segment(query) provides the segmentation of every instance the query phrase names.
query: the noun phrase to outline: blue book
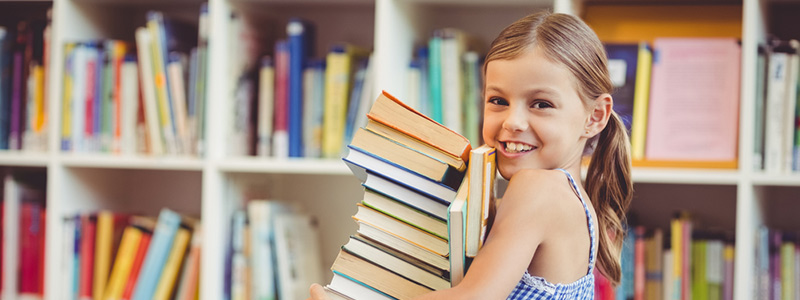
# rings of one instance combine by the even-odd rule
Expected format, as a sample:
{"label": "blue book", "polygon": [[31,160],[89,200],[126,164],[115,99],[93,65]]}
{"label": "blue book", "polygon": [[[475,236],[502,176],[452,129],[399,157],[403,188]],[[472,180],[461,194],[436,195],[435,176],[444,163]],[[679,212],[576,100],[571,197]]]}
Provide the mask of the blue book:
{"label": "blue book", "polygon": [[430,97],[429,80],[429,56],[427,47],[420,47],[417,51],[417,55],[415,59],[419,66],[420,71],[419,100],[419,111],[426,116],[430,116],[432,108]]}
{"label": "blue book", "polygon": [[173,241],[181,222],[181,217],[176,213],[166,208],[161,210],[154,232],[140,271],[132,298],[134,300],[148,300],[153,297],[163,269],[172,246]]}
{"label": "blue book", "polygon": [[344,140],[344,144],[348,144],[352,141],[355,129],[366,124],[356,124],[357,116],[360,105],[361,95],[364,86],[365,76],[366,76],[368,60],[367,59],[363,59],[358,62],[358,66],[353,78],[353,87],[350,93],[346,118],[346,122]]}
{"label": "blue book", "polygon": [[12,53],[11,46],[13,43],[11,32],[4,27],[0,26],[0,149],[4,150],[8,149],[8,142],[10,119],[10,110],[11,94],[10,90],[11,84],[11,59]]}
{"label": "blue book", "polygon": [[437,122],[443,123],[442,82],[441,55],[442,32],[440,30],[436,30],[429,42],[429,55],[428,59],[429,67],[429,72],[428,76],[430,93],[429,101],[430,105],[430,117]]}
{"label": "blue book", "polygon": [[101,150],[103,121],[105,109],[104,107],[105,103],[104,86],[106,80],[105,76],[106,66],[108,63],[111,49],[108,48],[106,43],[98,43],[98,56],[95,65],[95,81],[93,103],[94,101],[92,116],[93,121],[91,145],[91,151],[97,151]]}
{"label": "blue book", "polygon": [[287,30],[289,49],[289,94],[288,113],[289,157],[303,157],[303,146],[303,72],[306,60],[311,52],[314,37],[312,25],[308,22],[297,18],[292,18],[287,25]]}

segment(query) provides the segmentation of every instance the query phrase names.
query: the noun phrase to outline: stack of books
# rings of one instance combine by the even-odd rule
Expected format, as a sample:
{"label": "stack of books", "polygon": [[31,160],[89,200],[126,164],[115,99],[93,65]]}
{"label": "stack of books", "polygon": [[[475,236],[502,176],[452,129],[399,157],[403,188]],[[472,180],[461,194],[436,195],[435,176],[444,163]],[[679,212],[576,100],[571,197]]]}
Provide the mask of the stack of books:
{"label": "stack of books", "polygon": [[358,230],[341,249],[332,267],[333,278],[327,289],[330,296],[336,299],[408,299],[436,290],[449,288],[464,276],[464,235],[467,193],[466,176],[471,149],[469,141],[464,137],[414,110],[384,91],[370,109],[366,126],[356,131],[344,160],[365,187],[364,197],[353,217],[358,225]]}

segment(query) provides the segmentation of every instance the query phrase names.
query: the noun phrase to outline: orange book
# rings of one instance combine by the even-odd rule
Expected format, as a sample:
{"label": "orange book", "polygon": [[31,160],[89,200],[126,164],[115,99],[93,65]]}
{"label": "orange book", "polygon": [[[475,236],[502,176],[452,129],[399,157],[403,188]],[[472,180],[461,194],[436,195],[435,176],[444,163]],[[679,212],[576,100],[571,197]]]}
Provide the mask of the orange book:
{"label": "orange book", "polygon": [[451,155],[458,157],[465,161],[468,161],[471,148],[470,142],[463,136],[439,123],[410,107],[385,91],[383,91],[376,100],[368,114],[368,118],[386,125],[392,128],[431,145],[440,150]]}
{"label": "orange book", "polygon": [[126,300],[131,298],[134,290],[138,276],[142,266],[143,261],[146,255],[150,242],[152,235],[152,231],[143,231],[143,234],[133,262],[133,265],[124,290],[121,298]]}
{"label": "orange book", "polygon": [[97,219],[97,215],[82,215],[81,218],[80,261],[79,290],[78,295],[79,299],[93,299],[93,278],[95,255],[94,256],[95,247],[96,227]]}

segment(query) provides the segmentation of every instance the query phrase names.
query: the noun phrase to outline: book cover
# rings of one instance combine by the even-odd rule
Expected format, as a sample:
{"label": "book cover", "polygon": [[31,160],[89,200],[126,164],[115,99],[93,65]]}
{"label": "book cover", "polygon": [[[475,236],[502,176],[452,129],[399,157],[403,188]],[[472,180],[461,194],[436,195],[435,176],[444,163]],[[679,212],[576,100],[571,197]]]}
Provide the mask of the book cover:
{"label": "book cover", "polygon": [[633,116],[634,98],[637,76],[636,72],[638,68],[637,64],[639,52],[639,45],[635,43],[608,43],[604,45],[608,59],[608,65],[609,73],[614,89],[612,96],[614,100],[614,110],[623,122],[630,135]]}
{"label": "book cover", "polygon": [[119,141],[121,153],[128,154],[133,154],[137,152],[137,140],[138,114],[139,110],[145,108],[139,106],[139,96],[138,64],[134,55],[129,54],[125,56],[120,72],[120,80],[119,103],[120,110],[119,128]]}
{"label": "book cover", "polygon": [[350,299],[384,299],[386,300],[395,299],[382,292],[360,282],[344,274],[334,271],[330,284],[325,287]]}
{"label": "book cover", "polygon": [[271,56],[266,56],[261,59],[259,74],[258,99],[257,136],[257,156],[266,157],[270,155],[272,147],[273,122],[274,118],[273,112],[275,92],[275,67]]}
{"label": "book cover", "polygon": [[175,296],[175,300],[196,300],[199,292],[200,267],[202,240],[203,232],[200,224],[196,224],[193,231],[189,249],[180,275],[181,278]]}
{"label": "book cover", "polygon": [[357,221],[363,222],[392,234],[411,243],[443,256],[447,256],[449,252],[449,247],[446,239],[441,238],[416,228],[398,220],[372,209],[361,204],[357,204],[358,208],[357,213],[352,217]]}
{"label": "book cover", "polygon": [[442,220],[446,220],[447,210],[451,200],[446,201],[441,199],[435,198],[423,191],[410,186],[403,185],[392,180],[385,178],[378,174],[368,172],[367,179],[362,185],[367,188],[371,189],[398,201],[401,201],[413,207],[437,217]]}
{"label": "book cover", "polygon": [[309,286],[313,283],[320,282],[323,277],[318,236],[318,229],[313,218],[308,215],[292,213],[276,215],[274,239],[276,267],[281,299],[302,299],[307,297]]}
{"label": "book cover", "polygon": [[85,214],[81,216],[80,257],[80,270],[78,297],[80,299],[93,299],[93,286],[94,258],[96,237],[97,215]]}
{"label": "book cover", "polygon": [[136,250],[132,265],[130,274],[126,283],[125,283],[121,298],[125,300],[132,299],[133,294],[138,282],[139,275],[141,272],[144,260],[147,254],[153,235],[153,227],[149,228],[138,227],[142,232],[141,240]]}
{"label": "book cover", "polygon": [[467,200],[466,231],[465,236],[466,246],[466,257],[475,257],[485,241],[489,218],[490,209],[494,204],[493,198],[494,194],[494,185],[496,174],[496,150],[488,145],[483,145],[471,151],[468,171],[470,180],[469,191]]}
{"label": "book cover", "polygon": [[465,171],[466,167],[465,161],[459,157],[454,156],[444,152],[429,144],[419,140],[384,124],[373,120],[367,120],[366,124],[364,128],[369,131],[383,136],[395,142],[403,145],[418,152],[423,153],[438,160],[446,163],[460,171]]}
{"label": "book cover", "polygon": [[148,11],[146,15],[146,27],[151,37],[150,50],[150,58],[152,61],[152,68],[153,80],[159,115],[159,122],[167,152],[171,154],[178,154],[177,133],[173,100],[170,93],[170,82],[167,75],[168,56],[166,31],[165,26],[165,20],[162,12],[158,11]]}
{"label": "book cover", "polygon": [[347,114],[347,110],[353,75],[354,61],[361,51],[354,46],[349,44],[335,44],[331,48],[326,57],[325,92],[325,99],[323,121],[323,130],[322,151],[323,157],[334,158],[339,157],[343,148],[346,144],[344,140]]}
{"label": "book cover", "polygon": [[303,133],[304,157],[311,158],[316,158],[321,157],[322,145],[324,97],[325,71],[325,60],[321,59],[310,59],[308,66],[305,68],[303,86],[304,84],[303,129]]}
{"label": "book cover", "polygon": [[380,244],[414,258],[424,263],[440,270],[449,270],[450,263],[448,258],[435,253],[385,231],[363,222],[357,222],[358,226],[357,234],[372,241],[374,245]]}
{"label": "book cover", "polygon": [[164,142],[162,138],[161,123],[159,116],[159,112],[158,97],[156,93],[155,79],[153,73],[152,47],[152,36],[146,28],[141,27],[136,30],[136,41],[138,60],[139,74],[140,78],[143,107],[146,129],[147,142],[149,153],[155,155],[160,155],[165,153]]}
{"label": "book cover", "polygon": [[101,298],[105,300],[121,299],[123,291],[130,275],[131,275],[136,252],[142,240],[143,235],[142,231],[133,226],[127,226],[124,231],[122,239],[109,277]]}
{"label": "book cover", "polygon": [[631,124],[631,150],[632,160],[641,160],[645,159],[645,149],[648,118],[648,110],[650,94],[651,73],[653,53],[651,47],[645,42],[639,42],[636,66],[637,67],[636,74],[634,92],[633,108]]}
{"label": "book cover", "polygon": [[169,83],[171,102],[171,110],[173,111],[176,137],[176,142],[178,153],[186,155],[190,153],[189,151],[191,142],[190,140],[188,124],[186,88],[184,75],[185,63],[185,55],[178,52],[169,52],[167,62],[167,75]]}
{"label": "book cover", "polygon": [[281,40],[275,43],[275,57],[274,59],[275,69],[274,124],[273,129],[272,144],[273,148],[272,153],[273,157],[280,158],[285,158],[289,157],[289,135],[288,131],[289,113],[288,107],[289,103],[289,67],[290,61],[289,46],[287,40]]}
{"label": "book cover", "polygon": [[362,203],[367,206],[406,223],[413,226],[426,231],[442,238],[448,238],[448,230],[447,223],[429,214],[414,208],[394,199],[388,197],[370,189],[365,189],[364,196]]}
{"label": "book cover", "polygon": [[177,230],[170,250],[165,262],[162,273],[159,279],[152,299],[159,300],[167,300],[171,299],[175,285],[185,257],[187,248],[191,238],[191,228],[186,226],[181,225]]}

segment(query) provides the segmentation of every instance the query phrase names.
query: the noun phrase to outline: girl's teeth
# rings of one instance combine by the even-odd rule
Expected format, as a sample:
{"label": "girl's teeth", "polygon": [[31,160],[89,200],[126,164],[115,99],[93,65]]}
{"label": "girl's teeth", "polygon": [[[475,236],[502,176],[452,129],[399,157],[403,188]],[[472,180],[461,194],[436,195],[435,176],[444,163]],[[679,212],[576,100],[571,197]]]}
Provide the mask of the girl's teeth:
{"label": "girl's teeth", "polygon": [[507,144],[506,142],[506,150],[509,152],[524,152],[528,151],[532,148],[531,146],[519,143],[508,142]]}

